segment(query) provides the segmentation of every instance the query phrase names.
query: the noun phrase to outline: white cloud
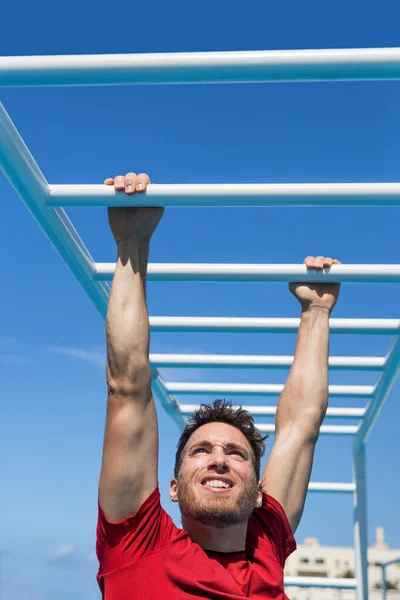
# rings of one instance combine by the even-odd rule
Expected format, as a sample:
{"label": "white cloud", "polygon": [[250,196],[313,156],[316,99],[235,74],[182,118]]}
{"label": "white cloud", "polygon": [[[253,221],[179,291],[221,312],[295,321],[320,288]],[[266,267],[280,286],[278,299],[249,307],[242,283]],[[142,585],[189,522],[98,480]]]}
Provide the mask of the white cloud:
{"label": "white cloud", "polygon": [[76,551],[76,546],[68,544],[64,544],[59,547],[53,555],[53,558],[57,559],[62,558],[60,559],[70,556]]}
{"label": "white cloud", "polygon": [[105,367],[106,357],[105,353],[97,350],[87,350],[80,348],[72,347],[56,346],[48,347],[48,351],[54,354],[58,354],[82,360],[98,366]]}

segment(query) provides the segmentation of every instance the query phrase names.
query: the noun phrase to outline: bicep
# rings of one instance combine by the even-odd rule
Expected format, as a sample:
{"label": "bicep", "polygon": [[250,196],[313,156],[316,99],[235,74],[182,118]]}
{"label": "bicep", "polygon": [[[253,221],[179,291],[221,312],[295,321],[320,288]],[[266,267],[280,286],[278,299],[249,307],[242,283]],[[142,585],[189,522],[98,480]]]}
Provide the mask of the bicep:
{"label": "bicep", "polygon": [[122,401],[116,397],[110,397],[108,401],[102,465],[99,481],[99,502],[107,518],[114,523],[134,515],[143,503],[156,487],[158,479],[158,428],[156,410],[154,400],[152,396],[146,402],[133,399],[129,401]]}
{"label": "bicep", "polygon": [[302,437],[298,432],[288,431],[282,431],[276,439],[262,476],[262,489],[277,500],[285,511],[293,532],[297,529],[302,515],[312,468],[315,445],[315,441]]}

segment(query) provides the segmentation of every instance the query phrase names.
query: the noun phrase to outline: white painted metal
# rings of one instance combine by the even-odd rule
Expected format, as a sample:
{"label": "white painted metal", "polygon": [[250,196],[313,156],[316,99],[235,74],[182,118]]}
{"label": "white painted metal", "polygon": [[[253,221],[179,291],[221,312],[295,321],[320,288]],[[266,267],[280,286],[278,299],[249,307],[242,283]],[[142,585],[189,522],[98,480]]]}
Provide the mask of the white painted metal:
{"label": "white painted metal", "polygon": [[[351,435],[356,435],[358,430],[358,426],[351,426],[339,425],[335,426],[331,425],[322,425],[320,429],[320,433],[323,434]],[[260,432],[273,433],[275,432],[275,425],[271,424],[255,423],[256,427]]]}
{"label": "white painted metal", "polygon": [[[187,281],[270,282],[315,282],[322,281],[326,282],[369,283],[400,283],[400,265],[383,264],[367,265],[354,264],[340,265],[333,265],[330,269],[310,270],[304,265],[288,264],[205,264],[153,263],[148,266],[148,281]],[[96,263],[96,273],[95,278],[99,280],[111,280],[115,270],[115,263]]]}
{"label": "white painted metal", "polygon": [[[195,367],[242,368],[289,368],[293,363],[293,356],[272,356],[250,355],[213,355],[191,354],[162,354],[152,353],[150,356],[150,362],[158,367],[168,367],[191,368]],[[334,356],[329,358],[329,365],[331,369],[368,370],[379,371],[383,369],[385,362],[385,357],[338,357]]]}
{"label": "white painted metal", "polygon": [[353,447],[353,480],[356,484],[356,488],[354,492],[353,499],[354,536],[355,542],[355,563],[356,567],[355,572],[358,582],[356,597],[357,600],[368,600],[368,561],[367,557],[368,537],[367,508],[366,464],[365,463],[365,446],[357,444],[356,437]]}
{"label": "white painted metal", "polygon": [[[150,323],[152,331],[159,331],[222,332],[265,333],[297,333],[300,322],[299,318],[282,318],[222,317],[185,317],[151,316]],[[330,323],[330,333],[363,334],[385,334],[397,335],[400,331],[400,319],[339,319],[331,318]]]}
{"label": "white painted metal", "polygon": [[[267,396],[281,394],[284,388],[284,384],[261,384],[219,383],[206,383],[202,382],[198,383],[184,382],[165,382],[166,390],[174,394],[202,394],[265,395]],[[329,395],[339,397],[349,397],[370,398],[374,390],[374,386],[338,385],[329,386]]]}
{"label": "white painted metal", "polygon": [[284,580],[285,586],[296,587],[316,588],[351,589],[356,589],[357,585],[357,579],[313,577],[293,577],[285,576]]}
{"label": "white painted metal", "polygon": [[308,489],[309,491],[322,492],[334,492],[349,493],[353,493],[356,487],[354,483],[340,483],[322,482],[324,483],[310,482]]}
{"label": "white painted metal", "polygon": [[[363,418],[365,412],[365,408],[343,408],[329,407],[327,410],[326,417],[337,418]],[[277,410],[277,406],[271,406],[235,405],[234,409],[242,408],[249,412],[251,415],[275,416]],[[179,407],[182,414],[187,415],[192,415],[201,405],[189,404],[180,404]]]}
{"label": "white painted metal", "polygon": [[130,195],[116,191],[113,187],[96,184],[84,184],[74,185],[54,184],[50,186],[50,195],[47,201],[48,206],[138,206],[193,207],[254,207],[267,206],[290,207],[341,206],[345,207],[358,206],[400,206],[400,182],[389,182],[367,183],[272,183],[256,184],[252,183],[230,184],[150,184],[145,193]]}
{"label": "white painted metal", "polygon": [[288,50],[220,52],[172,53],[93,55],[31,56],[1,57],[0,62],[0,86],[59,85],[93,85],[170,83],[241,83],[250,82],[360,80],[400,79],[400,48],[366,48],[366,49]]}

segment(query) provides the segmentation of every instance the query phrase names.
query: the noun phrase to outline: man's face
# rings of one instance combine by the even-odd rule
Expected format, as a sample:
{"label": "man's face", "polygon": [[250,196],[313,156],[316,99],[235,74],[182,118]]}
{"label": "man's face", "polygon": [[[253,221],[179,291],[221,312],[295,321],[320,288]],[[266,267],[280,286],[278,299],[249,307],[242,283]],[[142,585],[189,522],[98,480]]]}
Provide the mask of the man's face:
{"label": "man's face", "polygon": [[199,521],[205,525],[220,528],[247,522],[254,508],[261,506],[262,495],[258,485],[252,461],[252,449],[246,438],[236,427],[223,423],[208,423],[195,431],[189,439],[183,451],[183,460],[178,478],[171,481],[170,494],[171,500],[179,503],[182,516]]}

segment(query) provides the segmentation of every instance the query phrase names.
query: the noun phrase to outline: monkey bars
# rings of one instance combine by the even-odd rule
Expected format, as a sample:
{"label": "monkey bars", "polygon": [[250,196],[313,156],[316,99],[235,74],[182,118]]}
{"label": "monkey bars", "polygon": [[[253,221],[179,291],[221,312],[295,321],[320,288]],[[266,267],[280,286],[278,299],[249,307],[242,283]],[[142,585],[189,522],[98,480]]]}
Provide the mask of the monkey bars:
{"label": "monkey bars", "polygon": [[[49,185],[4,108],[0,103],[0,166],[13,187],[101,315],[105,317],[115,263],[95,263],[62,207],[69,206],[262,206],[400,206],[400,182],[375,183],[229,184],[151,184],[145,194],[127,196],[102,185]],[[312,50],[77,56],[0,57],[0,86],[37,86],[202,83],[221,83],[371,80],[400,80],[400,48]],[[329,357],[330,369],[380,372],[377,382],[374,386],[330,386],[330,396],[368,400],[365,407],[328,408],[326,418],[358,419],[357,425],[321,425],[322,434],[354,436],[353,459],[354,474],[352,482],[310,482],[309,492],[349,493],[353,495],[357,580],[285,577],[285,585],[300,587],[322,587],[356,589],[357,600],[368,600],[365,459],[365,443],[400,369],[400,319],[372,319],[330,319],[331,334],[381,334],[394,336],[393,346],[386,357]],[[255,282],[326,281],[360,283],[399,283],[400,265],[335,265],[329,270],[310,272],[302,265],[149,264],[148,276],[149,281],[220,281]],[[196,405],[180,404],[175,395],[225,394],[267,397],[279,395],[283,386],[279,384],[231,384],[165,382],[158,371],[158,367],[245,368],[289,368],[293,360],[291,356],[176,355],[152,354],[150,358],[153,388],[164,408],[181,429]],[[300,319],[286,318],[169,317],[153,315],[150,320],[151,331],[177,332],[296,333]],[[245,406],[255,416],[274,417],[277,406]],[[274,424],[256,422],[261,431],[274,432]]]}

